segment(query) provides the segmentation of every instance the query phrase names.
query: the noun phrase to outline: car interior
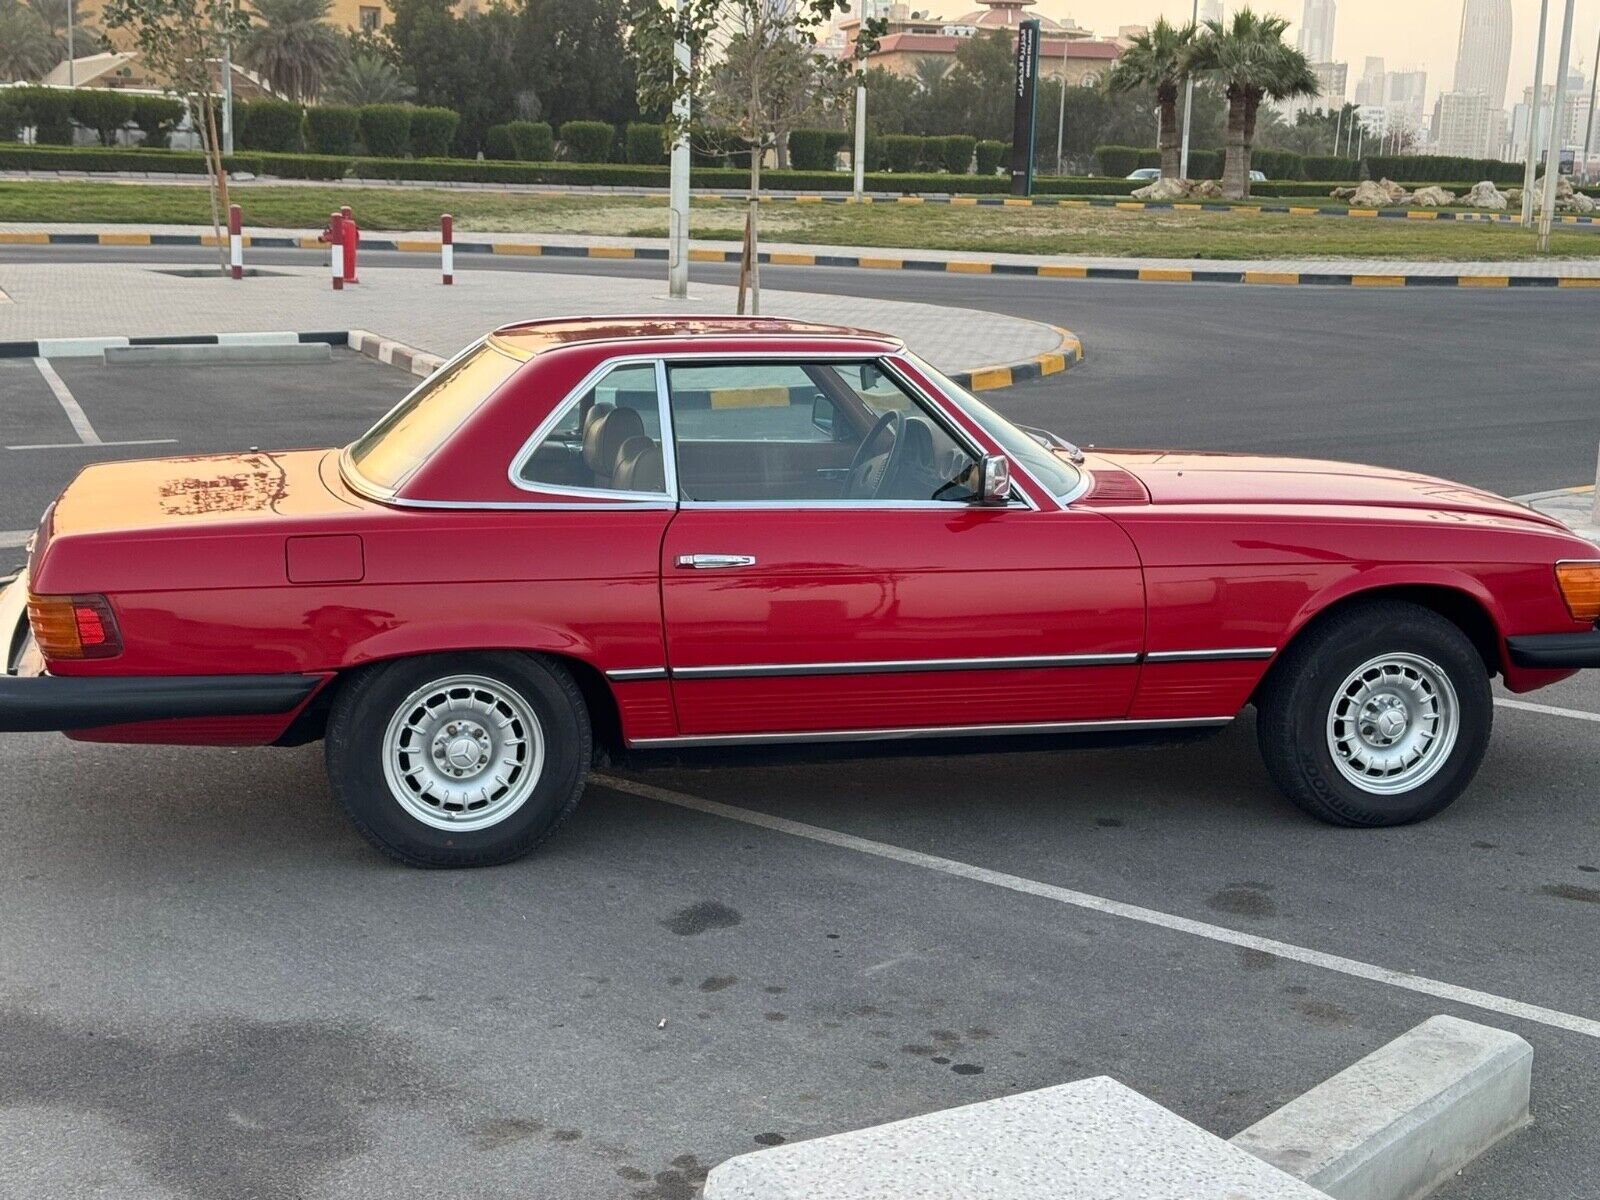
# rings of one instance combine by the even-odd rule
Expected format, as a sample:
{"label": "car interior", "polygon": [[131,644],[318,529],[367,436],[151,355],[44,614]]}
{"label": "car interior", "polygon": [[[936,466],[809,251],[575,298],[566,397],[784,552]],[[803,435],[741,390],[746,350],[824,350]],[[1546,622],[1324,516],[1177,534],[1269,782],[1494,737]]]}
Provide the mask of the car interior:
{"label": "car interior", "polygon": [[[970,500],[977,488],[973,458],[944,427],[883,370],[872,363],[695,363],[669,365],[667,371],[680,495],[688,500],[737,502],[798,500]],[[636,493],[663,493],[666,485],[653,366],[632,364],[617,367],[579,400],[526,460],[520,475],[527,484]]]}

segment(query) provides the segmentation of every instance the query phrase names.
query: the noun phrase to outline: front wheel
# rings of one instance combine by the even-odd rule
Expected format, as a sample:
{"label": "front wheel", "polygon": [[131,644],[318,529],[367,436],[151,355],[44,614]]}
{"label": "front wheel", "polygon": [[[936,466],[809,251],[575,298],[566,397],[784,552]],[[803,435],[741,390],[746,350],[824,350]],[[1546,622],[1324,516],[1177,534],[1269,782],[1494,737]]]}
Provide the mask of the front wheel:
{"label": "front wheel", "polygon": [[333,704],[326,736],[326,763],[334,793],[358,830],[381,851],[409,865],[425,867],[485,866],[508,862],[528,853],[549,836],[571,812],[580,797],[591,753],[591,728],[580,690],[562,666],[526,655],[500,652],[429,656],[367,668],[346,683]]}
{"label": "front wheel", "polygon": [[1332,825],[1373,827],[1405,824],[1433,816],[1454,801],[1472,780],[1484,755],[1492,725],[1493,707],[1488,672],[1482,655],[1460,628],[1433,611],[1404,602],[1376,601],[1340,611],[1299,638],[1277,663],[1258,700],[1258,740],[1268,771],[1281,790],[1302,810]]}

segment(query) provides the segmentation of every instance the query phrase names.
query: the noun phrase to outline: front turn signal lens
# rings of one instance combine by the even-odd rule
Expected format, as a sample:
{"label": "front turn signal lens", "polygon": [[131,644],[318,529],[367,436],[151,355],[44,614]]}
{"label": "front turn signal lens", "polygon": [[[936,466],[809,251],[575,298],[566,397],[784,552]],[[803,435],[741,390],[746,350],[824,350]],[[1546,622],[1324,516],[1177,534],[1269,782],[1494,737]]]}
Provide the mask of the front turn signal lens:
{"label": "front turn signal lens", "polygon": [[84,659],[114,657],[122,652],[120,632],[108,601],[103,595],[39,596],[30,594],[27,607],[29,623],[40,650],[46,659]]}
{"label": "front turn signal lens", "polygon": [[1555,568],[1559,589],[1569,611],[1575,620],[1587,624],[1600,623],[1600,561],[1570,561],[1557,564]]}

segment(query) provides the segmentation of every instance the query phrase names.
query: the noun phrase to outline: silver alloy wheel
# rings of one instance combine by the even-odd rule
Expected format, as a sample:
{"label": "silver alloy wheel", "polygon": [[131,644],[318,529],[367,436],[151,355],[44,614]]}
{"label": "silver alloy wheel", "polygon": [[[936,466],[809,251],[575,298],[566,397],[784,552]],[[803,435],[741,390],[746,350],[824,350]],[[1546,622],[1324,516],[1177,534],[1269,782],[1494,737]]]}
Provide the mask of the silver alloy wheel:
{"label": "silver alloy wheel", "polygon": [[484,829],[505,820],[524,804],[538,783],[544,762],[544,741],[539,721],[524,698],[503,682],[475,674],[440,678],[414,690],[396,710],[387,727],[382,746],[384,773],[392,793],[408,815],[434,828],[465,832]]}
{"label": "silver alloy wheel", "polygon": [[1354,786],[1371,794],[1390,795],[1411,791],[1433,777],[1450,758],[1460,731],[1460,707],[1455,689],[1447,673],[1434,662],[1413,654],[1391,653],[1375,657],[1352,672],[1335,692],[1327,723],[1327,740],[1335,768]]}

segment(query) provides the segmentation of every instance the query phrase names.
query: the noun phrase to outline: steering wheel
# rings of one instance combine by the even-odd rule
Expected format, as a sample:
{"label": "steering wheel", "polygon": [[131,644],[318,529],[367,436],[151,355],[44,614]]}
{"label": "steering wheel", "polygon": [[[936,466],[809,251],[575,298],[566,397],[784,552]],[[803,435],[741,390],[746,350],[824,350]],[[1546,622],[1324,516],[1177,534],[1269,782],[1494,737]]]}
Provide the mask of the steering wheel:
{"label": "steering wheel", "polygon": [[[900,411],[892,409],[883,413],[874,424],[860,444],[847,471],[846,495],[851,498],[875,498],[898,465],[903,449],[904,416]],[[892,430],[893,442],[880,462],[874,462],[869,454],[870,449],[886,430]]]}

